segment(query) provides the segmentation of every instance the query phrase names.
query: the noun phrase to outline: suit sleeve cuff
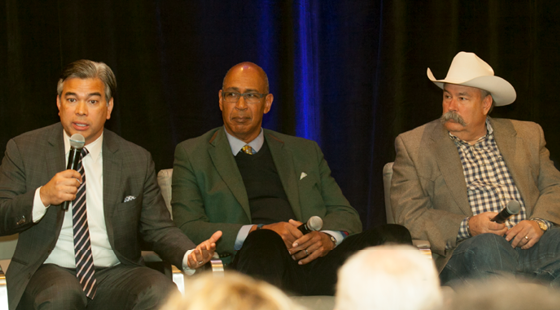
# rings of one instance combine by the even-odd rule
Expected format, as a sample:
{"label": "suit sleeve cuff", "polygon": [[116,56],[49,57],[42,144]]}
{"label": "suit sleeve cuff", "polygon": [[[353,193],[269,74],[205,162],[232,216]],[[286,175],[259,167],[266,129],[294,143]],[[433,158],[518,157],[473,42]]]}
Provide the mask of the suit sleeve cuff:
{"label": "suit sleeve cuff", "polygon": [[338,231],[326,230],[322,230],[320,231],[329,234],[335,238],[336,240],[336,246],[337,246],[344,240],[345,236],[342,232]]}
{"label": "suit sleeve cuff", "polygon": [[185,275],[190,276],[194,274],[196,270],[194,269],[189,268],[188,263],[188,258],[190,254],[195,250],[193,248],[192,250],[188,250],[185,254],[183,258],[183,262],[182,266],[183,272]]}
{"label": "suit sleeve cuff", "polygon": [[40,187],[36,189],[33,202],[32,215],[32,219],[33,223],[35,223],[39,222],[46,213],[47,209],[50,206],[44,206],[40,197],[40,191],[41,187]]}

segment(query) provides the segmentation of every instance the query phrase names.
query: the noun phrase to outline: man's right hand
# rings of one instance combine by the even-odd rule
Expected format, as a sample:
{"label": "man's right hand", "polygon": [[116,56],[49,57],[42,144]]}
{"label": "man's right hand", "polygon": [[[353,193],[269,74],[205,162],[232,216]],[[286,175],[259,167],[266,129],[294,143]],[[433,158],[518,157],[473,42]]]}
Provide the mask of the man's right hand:
{"label": "man's right hand", "polygon": [[469,224],[470,232],[471,236],[474,236],[485,233],[490,233],[502,236],[506,233],[508,229],[505,224],[499,224],[490,220],[495,217],[498,213],[496,212],[485,212],[474,216],[469,219]]}
{"label": "man's right hand", "polygon": [[44,206],[54,205],[58,205],[65,201],[71,201],[75,199],[78,187],[79,187],[82,181],[81,174],[74,170],[69,169],[58,173],[46,184],[40,188],[40,198]]}
{"label": "man's right hand", "polygon": [[287,222],[278,222],[280,223],[275,223],[263,226],[262,229],[267,229],[272,230],[279,234],[283,240],[287,248],[287,249],[291,249],[294,242],[298,239],[303,236],[303,233],[296,227]]}

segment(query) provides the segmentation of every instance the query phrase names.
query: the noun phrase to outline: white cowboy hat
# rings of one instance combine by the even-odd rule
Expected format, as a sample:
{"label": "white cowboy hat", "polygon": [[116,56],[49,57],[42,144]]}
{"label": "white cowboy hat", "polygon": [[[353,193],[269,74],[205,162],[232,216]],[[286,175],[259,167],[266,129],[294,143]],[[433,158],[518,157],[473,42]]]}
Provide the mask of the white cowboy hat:
{"label": "white cowboy hat", "polygon": [[445,83],[455,84],[479,88],[490,92],[493,98],[495,106],[502,106],[510,104],[516,100],[516,92],[512,85],[501,77],[494,76],[494,71],[488,64],[473,53],[463,52],[459,52],[453,59],[445,79],[441,80],[436,80],[429,67],[427,70],[427,77],[438,86],[443,89]]}

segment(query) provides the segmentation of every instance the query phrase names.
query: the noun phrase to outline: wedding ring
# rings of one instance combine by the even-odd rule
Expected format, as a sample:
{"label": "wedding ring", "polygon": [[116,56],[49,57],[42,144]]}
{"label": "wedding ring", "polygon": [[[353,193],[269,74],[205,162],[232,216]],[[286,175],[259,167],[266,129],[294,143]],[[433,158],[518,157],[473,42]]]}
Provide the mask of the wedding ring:
{"label": "wedding ring", "polygon": [[196,262],[199,264],[197,265],[201,265],[205,262],[201,261]]}
{"label": "wedding ring", "polygon": [[306,249],[303,251],[307,254],[305,255],[309,255],[309,253],[307,249]]}
{"label": "wedding ring", "polygon": [[529,239],[528,236],[525,236],[525,238],[528,242]]}

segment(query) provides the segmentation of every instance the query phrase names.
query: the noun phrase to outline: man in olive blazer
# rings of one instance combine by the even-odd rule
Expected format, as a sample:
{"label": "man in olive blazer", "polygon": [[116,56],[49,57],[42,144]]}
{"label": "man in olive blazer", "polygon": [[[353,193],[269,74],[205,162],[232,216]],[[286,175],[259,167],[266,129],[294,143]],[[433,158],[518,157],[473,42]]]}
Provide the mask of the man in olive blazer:
{"label": "man in olive blazer", "polygon": [[[235,254],[234,245],[237,234],[243,225],[252,224],[248,197],[242,178],[234,158],[223,127],[218,127],[199,137],[182,142],[176,147],[172,186],[173,190],[172,200],[174,221],[195,243],[199,240],[206,240],[215,230],[220,230],[224,233],[217,245],[218,254]],[[298,221],[303,222],[315,215],[320,216],[324,221],[323,229],[345,231],[351,234],[360,233],[361,225],[357,212],[351,206],[330,174],[330,170],[318,145],[312,141],[282,134],[264,128],[264,135],[270,149],[288,199]]]}
{"label": "man in olive blazer", "polygon": [[[333,295],[337,270],[348,256],[355,251],[385,242],[411,242],[409,232],[402,226],[372,230],[360,233],[362,228],[359,216],[346,199],[335,181],[318,145],[312,141],[282,134],[262,128],[262,116],[270,110],[273,99],[265,72],[255,64],[246,62],[236,65],[228,71],[219,94],[219,104],[225,126],[213,129],[201,136],[180,143],[176,148],[172,186],[172,201],[174,221],[195,242],[206,239],[214,231],[223,230],[223,237],[217,244],[217,250],[227,263],[233,258],[231,266],[240,272],[259,277],[284,289],[301,294]],[[324,222],[322,230],[303,234],[297,227],[313,216],[320,216]]]}

